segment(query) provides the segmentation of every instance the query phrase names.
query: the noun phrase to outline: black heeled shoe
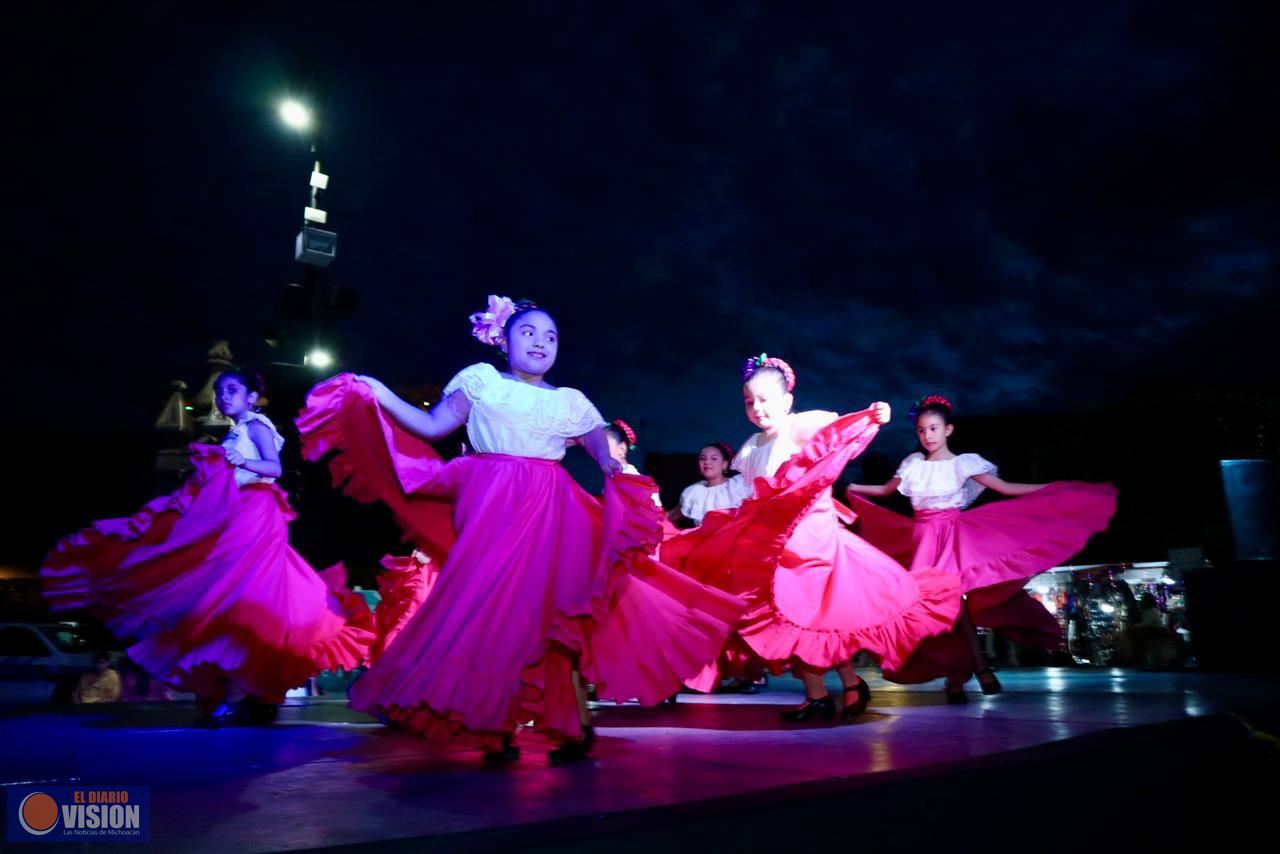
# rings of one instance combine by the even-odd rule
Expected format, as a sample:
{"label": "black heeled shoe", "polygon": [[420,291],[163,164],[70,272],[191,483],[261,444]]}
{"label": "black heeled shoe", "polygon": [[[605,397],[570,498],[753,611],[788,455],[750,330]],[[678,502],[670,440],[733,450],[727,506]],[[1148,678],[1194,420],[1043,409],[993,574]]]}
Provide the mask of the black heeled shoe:
{"label": "black heeled shoe", "polygon": [[818,719],[828,722],[833,721],[835,710],[834,700],[829,694],[821,698],[806,698],[806,702],[799,707],[782,712],[781,719],[786,722],[803,723]]}
{"label": "black heeled shoe", "polygon": [[957,684],[948,680],[945,685],[944,691],[948,704],[958,705],[968,703],[968,698],[963,683]]}
{"label": "black heeled shoe", "polygon": [[559,747],[548,752],[548,760],[553,764],[563,764],[585,760],[594,744],[595,734],[593,726],[584,725],[581,739],[567,741]]}
{"label": "black heeled shoe", "polygon": [[754,683],[750,681],[735,677],[730,682],[723,686],[716,689],[714,693],[735,694],[751,694],[756,692]]}
{"label": "black heeled shoe", "polygon": [[253,726],[272,726],[277,719],[280,705],[264,701],[256,697],[248,696],[242,702],[248,719]]}
{"label": "black heeled shoe", "polygon": [[[1001,683],[989,667],[976,674],[981,690],[984,695],[993,695],[1000,694],[1003,689]],[[982,677],[989,674],[990,680],[985,682]]]}
{"label": "black heeled shoe", "polygon": [[520,755],[519,747],[514,744],[511,736],[504,736],[502,742],[502,746],[499,750],[493,751],[486,751],[483,756],[483,762],[487,765],[499,765],[508,763],[519,759]]}
{"label": "black heeled shoe", "polygon": [[[847,722],[864,713],[870,703],[871,693],[865,680],[860,680],[856,686],[844,688],[842,694],[842,703],[841,718],[842,722]],[[851,703],[849,698],[851,694],[856,695],[856,700]]]}

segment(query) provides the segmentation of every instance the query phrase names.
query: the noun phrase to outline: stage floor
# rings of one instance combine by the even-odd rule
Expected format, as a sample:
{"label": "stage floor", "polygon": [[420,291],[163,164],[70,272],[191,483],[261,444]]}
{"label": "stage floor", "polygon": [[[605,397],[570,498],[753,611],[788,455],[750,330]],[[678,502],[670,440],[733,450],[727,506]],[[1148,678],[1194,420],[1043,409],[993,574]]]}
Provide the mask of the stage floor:
{"label": "stage floor", "polygon": [[[920,777],[990,757],[1110,730],[1235,713],[1257,720],[1280,707],[1280,680],[1275,676],[1135,673],[1131,671],[1038,669],[1001,672],[1005,693],[987,698],[972,690],[967,705],[947,705],[938,682],[922,686],[890,686],[866,670],[874,694],[869,712],[850,725],[782,724],[777,712],[800,701],[802,689],[792,678],[773,679],[767,691],[751,695],[681,695],[679,704],[655,708],[602,704],[595,714],[599,739],[592,760],[568,767],[548,766],[545,741],[521,732],[522,760],[500,769],[484,769],[477,753],[448,753],[351,712],[339,697],[289,701],[274,728],[192,729],[190,704],[152,704],[5,710],[0,718],[0,742],[4,747],[0,783],[150,785],[152,822],[150,850],[196,852],[259,852],[415,839],[435,850],[522,846],[515,828],[535,823],[683,804],[686,816],[706,803],[832,780]],[[730,848],[750,849],[750,831]]]}

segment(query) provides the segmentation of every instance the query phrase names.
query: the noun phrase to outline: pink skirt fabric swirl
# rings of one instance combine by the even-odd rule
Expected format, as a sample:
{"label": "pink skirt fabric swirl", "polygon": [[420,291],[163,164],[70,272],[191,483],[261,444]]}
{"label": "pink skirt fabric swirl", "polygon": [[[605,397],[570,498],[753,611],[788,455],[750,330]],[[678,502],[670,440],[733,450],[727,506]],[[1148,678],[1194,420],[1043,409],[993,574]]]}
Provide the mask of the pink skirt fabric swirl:
{"label": "pink skirt fabric swirl", "polygon": [[228,676],[251,694],[275,703],[283,699],[284,693],[324,669],[355,668],[367,660],[374,637],[368,608],[345,589],[345,573],[339,565],[319,574],[288,545],[287,524],[293,516],[283,492],[274,485],[237,486],[221,447],[192,445],[196,473],[176,493],[152,501],[132,517],[102,521],[59,542],[40,568],[45,594],[54,610],[85,610],[101,618],[116,635],[129,642],[128,655],[156,678],[185,690],[210,695],[218,678]]}
{"label": "pink skirt fabric swirl", "polygon": [[[1063,563],[1079,552],[1093,535],[1105,529],[1116,509],[1116,491],[1113,485],[1058,481],[1025,496],[990,503],[970,510],[921,511],[913,518],[904,517],[858,497],[851,502],[859,517],[859,533],[915,571],[926,566],[936,567],[958,579],[967,598],[967,609],[975,625],[993,628],[1023,645],[1052,649],[1059,645],[1062,633],[1055,619],[1022,589],[1029,578]],[[963,680],[973,669],[966,645],[956,636],[945,636],[926,643],[902,668],[886,672],[887,677],[900,682],[924,682],[943,675]]]}
{"label": "pink skirt fabric swirl", "polygon": [[[554,740],[581,735],[581,727],[572,672],[575,666],[603,697],[660,703],[716,654],[744,607],[738,598],[697,583],[651,558],[661,536],[661,511],[651,502],[655,484],[648,478],[618,474],[608,482],[602,501],[588,495],[556,461],[476,453],[444,464],[427,446],[413,443],[379,411],[364,385],[342,375],[314,389],[299,422],[308,456],[334,449],[347,458],[336,463],[347,489],[359,498],[388,500],[418,547],[446,556],[429,592],[370,670],[351,688],[351,706],[380,716],[423,736],[491,749],[519,723],[531,721]],[[441,533],[437,508],[449,508],[452,529]]]}

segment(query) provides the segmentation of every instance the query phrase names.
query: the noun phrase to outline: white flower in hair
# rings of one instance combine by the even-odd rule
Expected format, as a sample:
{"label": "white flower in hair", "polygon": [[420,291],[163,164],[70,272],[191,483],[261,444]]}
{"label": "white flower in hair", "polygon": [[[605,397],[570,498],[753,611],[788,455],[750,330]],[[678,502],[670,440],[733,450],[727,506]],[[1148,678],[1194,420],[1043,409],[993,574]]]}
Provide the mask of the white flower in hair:
{"label": "white flower in hair", "polygon": [[486,311],[470,314],[469,319],[473,326],[472,335],[488,346],[501,346],[503,337],[505,323],[515,311],[515,306],[511,299],[490,294],[488,298],[488,306]]}

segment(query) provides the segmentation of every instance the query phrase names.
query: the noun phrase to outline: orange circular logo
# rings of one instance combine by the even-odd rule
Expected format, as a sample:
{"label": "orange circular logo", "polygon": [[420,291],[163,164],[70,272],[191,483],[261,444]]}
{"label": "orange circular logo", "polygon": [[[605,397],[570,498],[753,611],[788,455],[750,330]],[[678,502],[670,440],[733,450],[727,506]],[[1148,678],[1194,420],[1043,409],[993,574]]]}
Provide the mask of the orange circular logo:
{"label": "orange circular logo", "polygon": [[58,805],[52,796],[42,792],[33,792],[23,799],[18,810],[20,823],[25,831],[34,835],[45,835],[54,829],[58,820]]}

